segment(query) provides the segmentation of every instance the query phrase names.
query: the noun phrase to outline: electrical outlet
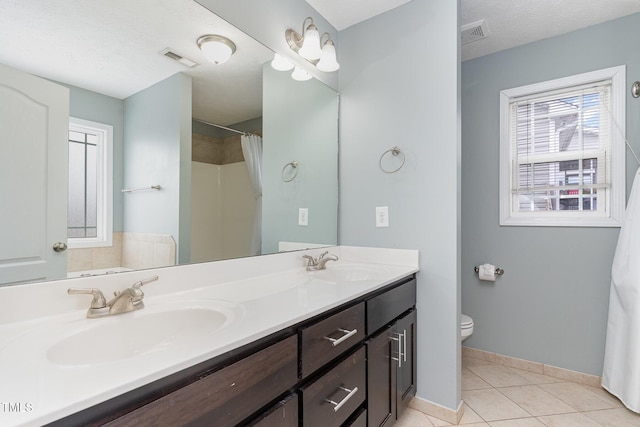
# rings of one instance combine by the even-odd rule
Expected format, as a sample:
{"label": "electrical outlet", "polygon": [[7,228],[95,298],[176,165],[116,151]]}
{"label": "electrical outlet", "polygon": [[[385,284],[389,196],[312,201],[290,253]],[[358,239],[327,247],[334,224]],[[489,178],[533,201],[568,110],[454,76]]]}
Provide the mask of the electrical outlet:
{"label": "electrical outlet", "polygon": [[299,208],[298,223],[298,225],[303,226],[307,226],[308,224],[308,208]]}
{"label": "electrical outlet", "polygon": [[384,206],[385,207],[376,207],[376,227],[389,227],[389,212],[388,207]]}

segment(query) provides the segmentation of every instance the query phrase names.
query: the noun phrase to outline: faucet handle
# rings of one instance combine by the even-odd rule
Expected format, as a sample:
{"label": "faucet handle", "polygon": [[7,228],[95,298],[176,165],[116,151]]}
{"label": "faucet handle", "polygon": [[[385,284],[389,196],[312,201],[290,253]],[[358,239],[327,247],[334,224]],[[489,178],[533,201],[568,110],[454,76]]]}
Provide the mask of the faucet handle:
{"label": "faucet handle", "polygon": [[94,296],[91,302],[90,308],[97,309],[106,307],[106,300],[103,295],[102,291],[96,288],[69,288],[67,291],[68,294],[90,294]]}
{"label": "faucet handle", "polygon": [[312,256],[308,255],[303,255],[303,258],[308,260],[307,265],[307,266],[311,266],[316,265],[317,262]]}
{"label": "faucet handle", "polygon": [[154,275],[150,277],[146,279],[145,279],[135,282],[132,286],[132,288],[137,289],[138,289],[142,286],[147,284],[158,280],[160,278],[156,275]]}
{"label": "faucet handle", "polygon": [[322,253],[318,256],[318,261],[322,259],[327,255],[328,255],[328,253],[330,252],[326,251]]}

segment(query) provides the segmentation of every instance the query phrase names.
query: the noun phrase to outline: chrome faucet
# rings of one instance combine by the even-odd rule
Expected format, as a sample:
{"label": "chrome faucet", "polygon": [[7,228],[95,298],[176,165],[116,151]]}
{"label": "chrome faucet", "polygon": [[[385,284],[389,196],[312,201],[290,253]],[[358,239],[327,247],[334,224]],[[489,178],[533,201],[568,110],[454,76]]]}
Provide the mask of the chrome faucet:
{"label": "chrome faucet", "polygon": [[107,303],[102,292],[96,288],[68,288],[68,294],[89,294],[93,295],[90,307],[87,312],[87,318],[95,318],[135,311],[144,308],[143,298],[144,294],[140,288],[144,285],[152,282],[158,280],[158,276],[154,275],[146,279],[141,280],[120,292],[114,292],[114,297]]}
{"label": "chrome faucet", "polygon": [[309,255],[303,255],[303,258],[307,259],[307,263],[306,270],[309,271],[313,271],[322,270],[326,269],[326,263],[329,261],[338,261],[338,257],[325,251],[318,256],[318,258],[314,258]]}

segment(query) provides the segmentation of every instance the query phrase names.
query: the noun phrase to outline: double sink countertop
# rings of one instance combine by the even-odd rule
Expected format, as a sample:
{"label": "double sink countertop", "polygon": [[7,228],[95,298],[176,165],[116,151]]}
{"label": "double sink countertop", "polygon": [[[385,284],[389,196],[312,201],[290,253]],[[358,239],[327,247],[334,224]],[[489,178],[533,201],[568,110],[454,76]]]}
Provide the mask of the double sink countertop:
{"label": "double sink countertop", "polygon": [[[0,426],[38,426],[64,417],[262,338],[368,293],[418,271],[418,252],[413,250],[365,248],[339,246],[321,249],[83,278],[0,288],[0,379]],[[159,275],[159,280],[143,287],[145,308],[133,312],[93,319],[85,318],[91,299],[90,295],[67,295],[68,287],[102,289],[106,296],[153,275]],[[340,260],[328,262],[326,270],[307,273],[302,255],[316,256],[326,250],[338,256]]]}

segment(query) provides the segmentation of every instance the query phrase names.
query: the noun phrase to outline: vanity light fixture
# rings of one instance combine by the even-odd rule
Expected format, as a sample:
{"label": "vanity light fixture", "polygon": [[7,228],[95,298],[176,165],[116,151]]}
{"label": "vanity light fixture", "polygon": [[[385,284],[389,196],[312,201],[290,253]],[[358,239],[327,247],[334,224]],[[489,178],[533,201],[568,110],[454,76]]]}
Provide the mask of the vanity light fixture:
{"label": "vanity light fixture", "polygon": [[[298,53],[302,57],[315,65],[320,71],[331,72],[335,71],[340,68],[336,58],[336,53],[335,46],[328,33],[323,33],[321,37],[316,26],[315,26],[311,17],[307,17],[303,22],[303,27],[302,34],[297,33],[295,30],[291,29],[286,30],[285,37],[291,49]],[[326,35],[326,41],[323,41]]]}
{"label": "vanity light fixture", "polygon": [[197,43],[198,46],[202,51],[206,59],[211,62],[217,64],[222,64],[228,61],[232,55],[236,50],[236,45],[229,39],[220,35],[205,35],[198,38]]}

